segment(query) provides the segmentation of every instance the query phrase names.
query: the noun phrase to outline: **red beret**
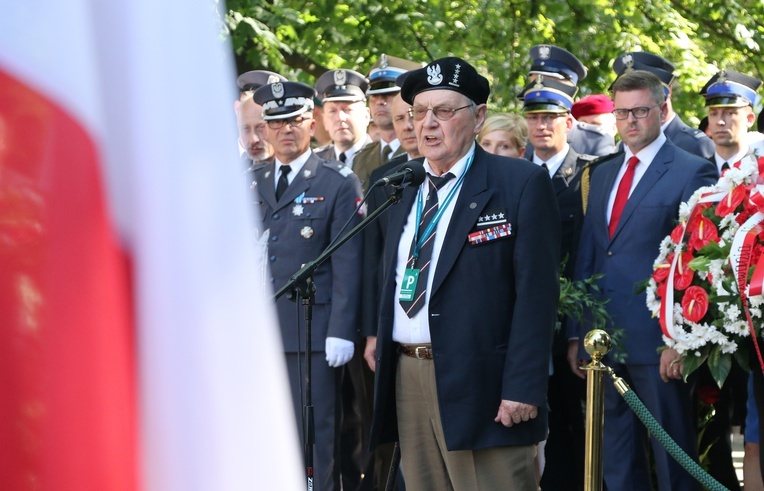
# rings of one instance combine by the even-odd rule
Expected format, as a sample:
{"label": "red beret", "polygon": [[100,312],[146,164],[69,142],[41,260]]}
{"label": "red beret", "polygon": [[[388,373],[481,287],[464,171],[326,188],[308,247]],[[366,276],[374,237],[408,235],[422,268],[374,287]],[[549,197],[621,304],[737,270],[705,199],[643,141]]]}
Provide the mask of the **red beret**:
{"label": "red beret", "polygon": [[585,97],[574,103],[571,110],[573,117],[577,119],[581,117],[592,115],[608,113],[612,112],[614,108],[614,105],[610,97],[602,94],[596,94]]}

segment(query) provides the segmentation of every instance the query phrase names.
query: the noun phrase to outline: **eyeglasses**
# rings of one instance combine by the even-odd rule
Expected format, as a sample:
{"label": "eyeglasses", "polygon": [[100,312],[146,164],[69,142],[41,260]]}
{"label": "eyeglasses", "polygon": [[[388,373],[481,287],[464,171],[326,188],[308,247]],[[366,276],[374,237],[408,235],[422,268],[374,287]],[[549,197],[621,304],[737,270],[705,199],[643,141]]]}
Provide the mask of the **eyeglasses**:
{"label": "eyeglasses", "polygon": [[657,105],[646,107],[648,106],[637,107],[630,109],[615,109],[611,112],[617,120],[624,120],[628,119],[630,113],[632,113],[635,119],[642,119],[647,117],[651,109],[659,106],[662,104],[655,104]]}
{"label": "eyeglasses", "polygon": [[434,117],[440,121],[446,121],[452,119],[457,111],[473,106],[469,104],[458,108],[452,108],[440,106],[434,107],[414,106],[412,109],[414,121],[420,121],[424,119],[428,111],[432,110]]}
{"label": "eyeglasses", "polygon": [[266,122],[269,128],[273,130],[278,130],[284,127],[285,124],[288,124],[291,128],[295,128],[301,125],[304,121],[312,119],[311,117],[300,116],[300,117],[291,118],[287,120],[282,119],[274,120],[270,120]]}
{"label": "eyeglasses", "polygon": [[566,117],[568,113],[559,113],[535,114],[525,114],[525,121],[530,125],[535,125],[541,122],[546,126],[552,125],[557,118]]}
{"label": "eyeglasses", "polygon": [[413,111],[410,107],[406,112],[405,114],[400,114],[394,117],[394,121],[399,122],[410,119],[414,119]]}

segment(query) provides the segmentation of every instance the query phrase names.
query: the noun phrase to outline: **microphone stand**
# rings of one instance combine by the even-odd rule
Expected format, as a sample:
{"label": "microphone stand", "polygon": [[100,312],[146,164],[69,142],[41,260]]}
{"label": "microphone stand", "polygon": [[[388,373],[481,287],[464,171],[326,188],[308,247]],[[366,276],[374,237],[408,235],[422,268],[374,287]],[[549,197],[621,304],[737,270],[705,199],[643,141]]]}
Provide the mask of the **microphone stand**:
{"label": "microphone stand", "polygon": [[314,412],[312,402],[311,363],[311,338],[312,308],[315,301],[315,295],[316,289],[313,280],[313,272],[339,248],[359,233],[392,205],[400,201],[404,186],[395,187],[393,194],[378,208],[342,237],[332,243],[315,259],[307,263],[291,277],[289,281],[275,293],[275,301],[285,294],[289,300],[295,301],[299,296],[304,307],[305,317],[306,348],[304,353],[305,363],[305,403],[302,409],[304,456],[308,491],[313,491],[313,457],[315,441]]}

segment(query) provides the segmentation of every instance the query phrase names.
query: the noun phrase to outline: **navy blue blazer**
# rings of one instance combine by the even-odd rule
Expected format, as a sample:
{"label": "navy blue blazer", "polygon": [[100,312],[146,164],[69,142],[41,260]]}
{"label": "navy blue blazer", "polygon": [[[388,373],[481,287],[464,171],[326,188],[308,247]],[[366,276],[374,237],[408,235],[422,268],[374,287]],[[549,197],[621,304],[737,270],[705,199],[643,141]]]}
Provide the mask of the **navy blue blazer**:
{"label": "navy blue blazer", "polygon": [[[581,279],[587,278],[596,273],[604,273],[604,277],[598,281],[603,300],[609,300],[606,306],[614,326],[623,330],[625,335],[624,344],[628,356],[625,363],[640,364],[658,364],[660,357],[657,348],[663,345],[659,323],[646,306],[646,292],[636,293],[639,283],[651,277],[654,260],[658,256],[660,242],[671,232],[677,223],[679,206],[700,187],[713,184],[718,180],[715,166],[706,160],[688,153],[668,141],[661,148],[630,196],[624,209],[613,238],[609,237],[607,215],[608,200],[618,173],[624,161],[624,153],[618,153],[604,159],[593,172],[588,205],[578,249],[575,278]],[[589,328],[571,321],[572,334],[583,338]]]}
{"label": "navy blue blazer", "polygon": [[[475,449],[496,446],[533,444],[545,438],[547,431],[546,395],[549,357],[559,295],[559,255],[560,239],[559,216],[551,180],[541,168],[527,161],[489,154],[476,145],[474,162],[464,179],[435,269],[429,304],[429,319],[440,411],[448,450]],[[383,266],[384,279],[378,331],[374,421],[372,427],[372,445],[397,440],[395,397],[396,346],[392,339],[396,284],[395,271],[399,241],[418,189],[405,189],[401,203],[391,209],[386,236]],[[477,230],[479,217],[502,212],[511,226],[511,236],[473,245],[468,240],[468,234]],[[533,404],[539,407],[539,417],[508,428],[493,420],[503,399]]]}
{"label": "navy blue blazer", "polygon": [[[274,174],[274,161],[255,165],[254,176],[264,230],[269,230],[268,247],[268,261],[270,268],[270,282],[274,290],[281,288],[302,265],[318,257],[349,218],[351,223],[347,231],[360,221],[361,217],[354,213],[360,193],[360,184],[353,172],[336,160],[324,160],[312,154],[279,201],[275,197]],[[324,351],[326,336],[356,341],[358,336],[360,300],[359,293],[361,285],[362,237],[358,235],[340,248],[315,271],[316,301],[313,311],[311,347],[313,351]],[[299,346],[304,350],[304,318],[302,305],[289,301],[284,294],[276,303],[285,352],[297,352]],[[301,203],[297,202],[302,194],[305,199]],[[297,326],[297,310],[301,323]]]}

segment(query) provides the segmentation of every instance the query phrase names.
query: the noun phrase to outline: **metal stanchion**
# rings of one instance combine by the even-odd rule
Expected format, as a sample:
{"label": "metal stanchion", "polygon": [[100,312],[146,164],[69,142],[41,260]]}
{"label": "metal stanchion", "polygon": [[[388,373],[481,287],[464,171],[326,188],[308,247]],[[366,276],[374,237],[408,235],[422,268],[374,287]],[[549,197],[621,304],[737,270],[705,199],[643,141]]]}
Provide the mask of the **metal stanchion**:
{"label": "metal stanchion", "polygon": [[611,349],[611,340],[609,335],[603,330],[596,329],[588,332],[584,339],[584,347],[593,360],[582,369],[587,371],[586,419],[585,424],[585,464],[584,491],[601,491],[603,487],[603,477],[602,454],[604,423],[604,378],[608,368],[600,361]]}

